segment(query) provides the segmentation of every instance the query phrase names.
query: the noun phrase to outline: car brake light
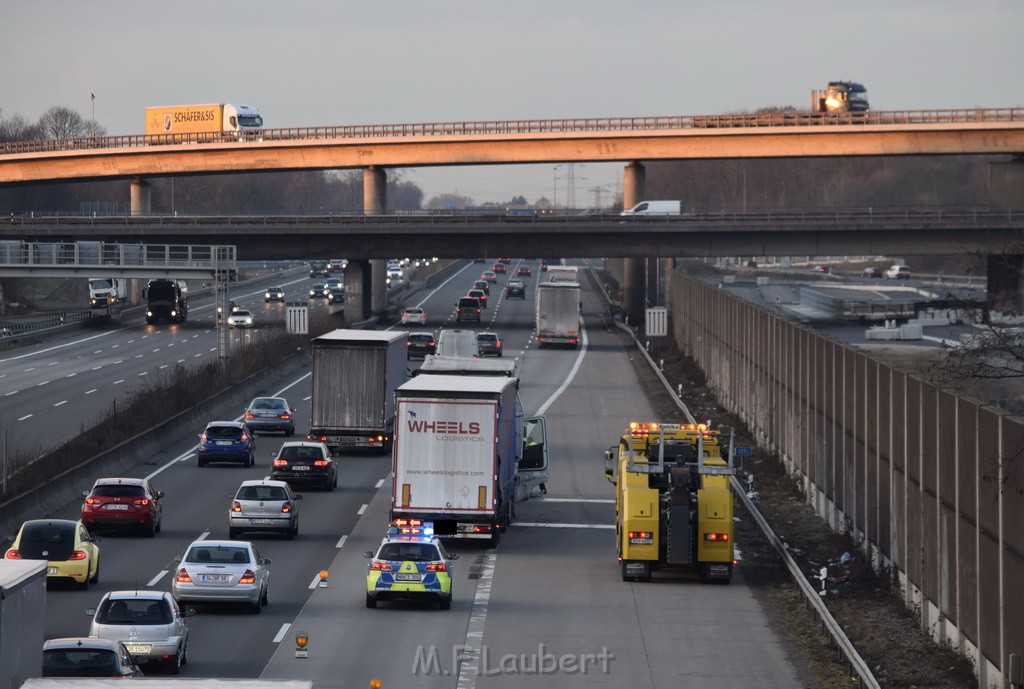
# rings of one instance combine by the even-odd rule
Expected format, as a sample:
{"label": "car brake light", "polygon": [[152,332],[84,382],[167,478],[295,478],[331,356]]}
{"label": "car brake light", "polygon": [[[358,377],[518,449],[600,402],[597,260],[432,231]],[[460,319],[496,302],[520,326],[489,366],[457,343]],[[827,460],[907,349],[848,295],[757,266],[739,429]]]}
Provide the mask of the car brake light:
{"label": "car brake light", "polygon": [[92,497],[88,497],[85,501],[87,505],[93,506],[101,504],[102,502],[100,499]]}
{"label": "car brake light", "polygon": [[255,584],[255,575],[252,571],[247,569],[239,580],[238,584]]}
{"label": "car brake light", "polygon": [[149,505],[149,500],[145,498],[142,499],[133,501],[133,504],[137,507],[144,507]]}
{"label": "car brake light", "polygon": [[187,572],[184,568],[180,568],[176,575],[176,581],[180,583],[191,583],[191,579]]}
{"label": "car brake light", "polygon": [[292,509],[291,503],[286,501],[282,504],[282,508],[281,509],[282,513],[289,513],[293,510]]}
{"label": "car brake light", "polygon": [[328,466],[329,462],[326,460],[315,460],[313,464],[318,467],[324,467]]}
{"label": "car brake light", "polygon": [[247,434],[243,433],[240,438],[242,442],[247,442],[249,438],[248,438]]}
{"label": "car brake light", "polygon": [[208,438],[206,433],[204,432],[205,433],[201,434],[200,438],[202,442],[208,442]]}
{"label": "car brake light", "polygon": [[232,512],[241,512],[242,510],[241,506],[239,501],[233,501],[231,509]]}
{"label": "car brake light", "polygon": [[446,564],[440,563],[434,563],[426,565],[425,570],[428,571],[447,571],[447,567]]}
{"label": "car brake light", "polygon": [[290,417],[289,413],[285,412],[279,416],[279,418],[284,419],[290,419]]}
{"label": "car brake light", "polygon": [[71,553],[67,559],[70,561],[77,561],[86,559],[87,555],[84,551],[80,550],[76,550]]}
{"label": "car brake light", "polygon": [[13,549],[9,549],[5,555],[5,559],[22,559],[22,556],[19,550]]}
{"label": "car brake light", "polygon": [[244,415],[244,418],[250,419],[254,418],[254,416],[251,411],[247,410]]}
{"label": "car brake light", "polygon": [[273,463],[274,467],[284,467],[288,465],[288,461],[281,459],[275,459]]}
{"label": "car brake light", "polygon": [[370,566],[371,570],[389,571],[393,568],[389,563],[385,562],[373,561]]}

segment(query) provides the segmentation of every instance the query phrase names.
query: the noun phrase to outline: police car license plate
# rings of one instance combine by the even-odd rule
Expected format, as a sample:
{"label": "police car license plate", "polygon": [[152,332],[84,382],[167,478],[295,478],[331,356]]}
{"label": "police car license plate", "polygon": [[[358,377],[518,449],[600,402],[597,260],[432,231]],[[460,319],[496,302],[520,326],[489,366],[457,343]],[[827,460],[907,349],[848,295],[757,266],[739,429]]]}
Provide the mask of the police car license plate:
{"label": "police car license plate", "polygon": [[126,647],[129,652],[135,654],[148,654],[151,650],[151,646],[148,644],[126,644]]}
{"label": "police car license plate", "polygon": [[307,465],[293,465],[292,468],[293,471],[309,471],[310,467]]}
{"label": "police car license plate", "polygon": [[419,573],[398,573],[395,577],[397,581],[420,581],[422,578]]}
{"label": "police car license plate", "polygon": [[250,518],[249,522],[251,526],[252,525],[269,525],[273,523],[271,519],[265,518]]}
{"label": "police car license plate", "polygon": [[50,575],[55,575],[59,572],[58,571],[56,567],[48,567],[47,570],[47,574]]}
{"label": "police car license plate", "polygon": [[108,504],[104,506],[106,510],[128,510],[129,506],[126,504]]}

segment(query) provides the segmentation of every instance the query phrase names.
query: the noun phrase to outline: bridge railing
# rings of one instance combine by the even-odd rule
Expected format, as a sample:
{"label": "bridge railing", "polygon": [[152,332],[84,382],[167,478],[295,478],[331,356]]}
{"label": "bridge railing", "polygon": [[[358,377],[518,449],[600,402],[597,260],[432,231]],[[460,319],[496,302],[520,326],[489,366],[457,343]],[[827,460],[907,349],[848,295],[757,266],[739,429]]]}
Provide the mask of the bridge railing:
{"label": "bridge railing", "polygon": [[127,148],[158,145],[211,144],[340,139],[370,139],[406,137],[562,134],[575,132],[656,131],[720,128],[867,125],[891,125],[1011,122],[1024,121],[1024,108],[978,108],[937,110],[871,111],[864,113],[831,113],[787,112],[705,115],[486,121],[327,126],[265,129],[257,133],[215,132],[175,134],[108,136],[10,142],[0,144],[0,155],[94,149]]}
{"label": "bridge railing", "polygon": [[156,244],[124,244],[101,242],[31,242],[19,240],[2,240],[0,244],[0,269],[8,268],[55,267],[69,268],[112,267],[165,268],[193,268],[211,271],[216,267],[227,269],[235,268],[237,264],[237,247],[233,245],[178,245]]}

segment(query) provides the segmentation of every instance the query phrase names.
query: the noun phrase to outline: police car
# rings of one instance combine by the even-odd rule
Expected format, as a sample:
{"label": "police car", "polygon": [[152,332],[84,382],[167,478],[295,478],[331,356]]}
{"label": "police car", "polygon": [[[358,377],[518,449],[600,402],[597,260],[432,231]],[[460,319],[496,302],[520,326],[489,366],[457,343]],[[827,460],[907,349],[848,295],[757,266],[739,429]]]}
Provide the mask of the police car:
{"label": "police car", "polygon": [[460,556],[455,553],[448,554],[439,539],[434,536],[431,523],[414,520],[396,520],[376,552],[366,551],[363,556],[370,559],[366,580],[366,607],[376,609],[378,601],[401,599],[437,601],[441,610],[450,610],[452,599],[451,562]]}

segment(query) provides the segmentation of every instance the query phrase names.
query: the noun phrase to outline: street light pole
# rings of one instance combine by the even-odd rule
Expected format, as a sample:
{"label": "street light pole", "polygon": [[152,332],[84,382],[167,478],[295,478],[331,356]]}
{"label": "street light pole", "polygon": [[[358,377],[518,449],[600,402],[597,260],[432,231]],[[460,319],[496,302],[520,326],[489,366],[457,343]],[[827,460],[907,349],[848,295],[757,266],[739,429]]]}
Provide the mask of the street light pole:
{"label": "street light pole", "polygon": [[558,164],[553,167],[553,193],[552,206],[557,208],[557,170],[564,165]]}
{"label": "street light pole", "polygon": [[91,134],[93,138],[95,138],[96,132],[95,107],[95,97],[94,93],[91,93],[91,105],[92,109],[91,128]]}

